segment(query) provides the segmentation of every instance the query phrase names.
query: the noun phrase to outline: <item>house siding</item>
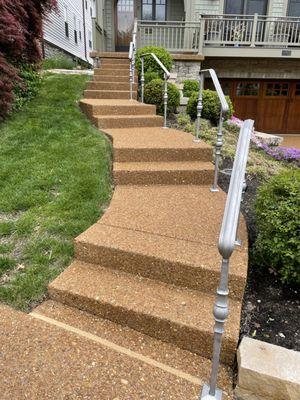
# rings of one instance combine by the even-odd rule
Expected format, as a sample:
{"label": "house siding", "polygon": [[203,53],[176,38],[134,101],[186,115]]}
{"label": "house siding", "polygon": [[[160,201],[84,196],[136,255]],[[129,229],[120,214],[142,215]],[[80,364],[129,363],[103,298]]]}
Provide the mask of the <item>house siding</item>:
{"label": "house siding", "polygon": [[223,13],[223,1],[221,0],[194,0],[194,9],[195,15],[204,14],[209,14],[213,15],[216,14]]}
{"label": "house siding", "polygon": [[[86,16],[85,20],[86,28],[87,58],[85,56],[84,40],[82,0],[58,0],[58,13],[53,12],[52,11],[44,22],[44,39],[49,43],[73,55],[74,56],[91,63],[92,59],[88,55],[90,50],[89,45],[89,39],[93,31],[92,17],[90,14],[90,7],[92,7],[92,0],[87,0],[88,7],[86,11]],[[67,7],[67,14],[69,29],[69,37],[66,37],[65,32],[65,26],[64,7]],[[74,34],[75,26],[74,16],[75,17],[76,23],[77,36],[78,40],[76,45]],[[79,34],[79,29],[81,32],[81,40]],[[92,47],[93,49],[93,42]]]}

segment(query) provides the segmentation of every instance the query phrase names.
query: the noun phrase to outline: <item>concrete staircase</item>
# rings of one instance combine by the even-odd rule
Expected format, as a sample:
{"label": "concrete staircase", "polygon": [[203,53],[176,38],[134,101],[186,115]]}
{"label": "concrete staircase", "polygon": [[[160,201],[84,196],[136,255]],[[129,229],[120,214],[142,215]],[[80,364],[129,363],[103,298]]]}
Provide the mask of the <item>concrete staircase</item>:
{"label": "concrete staircase", "polygon": [[[154,106],[142,104],[135,100],[130,100],[129,82],[129,63],[122,53],[103,53],[101,67],[95,70],[94,80],[88,83],[88,87],[80,104],[82,110],[94,124],[111,138],[114,150],[113,176],[116,186],[110,206],[103,217],[75,240],[75,260],[62,274],[49,285],[49,295],[53,306],[40,306],[36,312],[41,315],[48,315],[54,306],[61,311],[56,315],[51,315],[55,319],[64,319],[64,313],[72,306],[74,318],[67,319],[70,325],[78,324],[79,310],[86,313],[88,318],[106,319],[119,325],[126,338],[126,327],[166,343],[178,348],[198,355],[203,366],[199,379],[207,381],[210,362],[213,339],[213,322],[212,311],[220,270],[220,257],[216,246],[226,197],[223,192],[211,193],[209,189],[213,179],[213,149],[204,143],[195,144],[190,134],[172,129],[164,129],[162,118],[156,115]],[[230,313],[224,336],[222,352],[222,362],[232,366],[239,337],[239,325],[241,306],[247,273],[247,237],[245,225],[242,220],[239,234],[244,244],[233,254],[230,269]],[[228,391],[228,384],[221,375],[219,386]],[[161,396],[153,398],[174,398]]]}

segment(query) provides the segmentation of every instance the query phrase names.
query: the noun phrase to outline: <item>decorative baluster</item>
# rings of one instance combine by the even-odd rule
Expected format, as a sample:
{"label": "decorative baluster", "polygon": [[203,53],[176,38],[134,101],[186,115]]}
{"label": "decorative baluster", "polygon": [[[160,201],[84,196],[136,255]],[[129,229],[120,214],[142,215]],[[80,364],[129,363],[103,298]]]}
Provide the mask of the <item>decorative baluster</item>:
{"label": "decorative baluster", "polygon": [[199,94],[197,106],[197,112],[196,131],[196,136],[195,134],[194,142],[199,143],[200,141],[200,131],[201,117],[203,106],[203,100],[202,102],[203,94],[204,80],[204,76],[200,70],[199,77]]}
{"label": "decorative baluster", "polygon": [[145,81],[144,72],[144,57],[141,57],[141,100],[143,104],[144,102],[144,85]]}
{"label": "decorative baluster", "polygon": [[223,123],[224,119],[222,111],[221,111],[220,115],[218,128],[217,139],[215,147],[215,165],[214,176],[214,180],[213,184],[211,188],[211,192],[219,192],[218,185],[219,165],[221,157],[221,151],[223,144]]}
{"label": "decorative baluster", "polygon": [[130,100],[133,100],[133,62],[131,59],[130,64]]}
{"label": "decorative baluster", "polygon": [[164,94],[163,98],[164,102],[164,128],[167,128],[167,116],[168,98],[168,77],[166,73],[164,75],[165,82],[164,80]]}

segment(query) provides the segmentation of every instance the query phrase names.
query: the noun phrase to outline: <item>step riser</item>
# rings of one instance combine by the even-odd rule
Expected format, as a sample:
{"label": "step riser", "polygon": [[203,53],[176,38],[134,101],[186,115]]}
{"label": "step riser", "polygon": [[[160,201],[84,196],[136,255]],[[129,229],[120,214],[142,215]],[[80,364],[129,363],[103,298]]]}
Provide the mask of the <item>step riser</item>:
{"label": "step riser", "polygon": [[134,118],[119,119],[115,120],[110,118],[98,120],[97,124],[98,128],[114,129],[119,128],[124,128],[147,127],[159,127],[163,125],[163,119],[159,117],[149,118],[136,118],[132,117]]}
{"label": "step riser", "polygon": [[[97,91],[85,90],[84,93],[84,97],[87,99],[130,99],[130,92],[112,92],[106,91],[100,92],[102,91]],[[137,93],[134,93],[133,96],[134,99],[137,99]]]}
{"label": "step riser", "polygon": [[100,68],[96,68],[94,69],[94,73],[96,73],[100,71],[100,70],[109,69],[120,69],[129,70],[130,68],[130,64],[128,63],[120,63],[122,64],[116,63],[110,63],[106,62],[101,64]]}
{"label": "step riser", "polygon": [[[93,82],[88,82],[86,87],[88,91],[89,90],[125,90],[129,91],[130,89],[130,84],[127,82],[122,83],[104,82],[95,82],[91,81]],[[134,84],[133,90],[137,90],[138,89],[138,85],[136,84]]]}
{"label": "step riser", "polygon": [[[156,280],[177,286],[203,291],[214,295],[216,291],[216,282],[218,282],[220,277],[219,272],[196,266],[182,263],[138,253],[125,251],[104,246],[98,246],[75,239],[75,255],[78,260],[89,263],[99,265],[103,267],[110,268]],[[243,298],[245,281],[230,274],[229,279],[230,298],[241,300]]]}
{"label": "step riser", "polygon": [[122,185],[188,185],[209,185],[213,180],[213,171],[114,171],[114,180],[115,184]]}
{"label": "step riser", "polygon": [[113,68],[105,69],[102,68],[98,70],[94,70],[94,76],[103,76],[107,75],[112,76],[112,75],[121,76],[125,76],[129,78],[130,73],[129,70],[125,69],[111,69]]}
{"label": "step riser", "polygon": [[127,65],[129,69],[130,63],[131,62],[127,59],[110,59],[104,58],[100,60],[101,62],[101,66],[109,64],[111,65],[112,64],[123,65]]}
{"label": "step riser", "polygon": [[93,51],[95,52],[90,52],[90,56],[93,58],[94,57],[98,57],[102,60],[103,59],[120,59],[128,61],[128,52],[105,52]]}
{"label": "step riser", "polygon": [[84,103],[80,103],[80,107],[83,112],[90,117],[97,115],[98,116],[102,115],[105,116],[109,115],[113,116],[122,115],[155,115],[155,106],[148,105],[142,106],[110,106],[106,105],[100,106],[90,106]]}
{"label": "step riser", "polygon": [[[118,83],[116,82],[125,83],[129,83],[129,76],[121,76],[103,75],[94,75],[93,80],[95,82],[109,82]],[[135,79],[135,83],[137,83],[137,79]]]}
{"label": "step riser", "polygon": [[212,151],[208,150],[188,149],[190,150],[172,149],[137,149],[126,148],[122,149],[114,149],[114,160],[117,162],[157,162],[164,161],[162,162],[185,161],[203,161],[207,162],[212,160]]}
{"label": "step riser", "polygon": [[[148,315],[108,303],[101,302],[101,299],[96,301],[83,296],[53,288],[49,285],[49,294],[51,299],[71,307],[75,307],[79,309],[128,327],[145,334],[165,342],[171,343],[185,350],[187,350],[205,357],[210,358],[212,353],[213,335],[211,331],[203,331],[190,327],[182,325],[172,321],[161,319],[152,315]],[[221,361],[226,364],[232,365],[233,363],[237,344],[227,338],[223,338],[222,345]]]}

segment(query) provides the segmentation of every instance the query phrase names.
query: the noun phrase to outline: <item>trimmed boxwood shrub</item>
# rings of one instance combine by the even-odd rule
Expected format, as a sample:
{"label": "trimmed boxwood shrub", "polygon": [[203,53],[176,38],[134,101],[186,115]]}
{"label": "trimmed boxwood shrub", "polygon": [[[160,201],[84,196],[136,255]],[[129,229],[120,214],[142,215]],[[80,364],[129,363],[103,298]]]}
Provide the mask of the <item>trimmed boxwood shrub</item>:
{"label": "trimmed boxwood shrub", "polygon": [[[203,106],[201,118],[208,119],[215,124],[217,124],[219,120],[220,112],[220,103],[216,92],[208,89],[203,91]],[[193,120],[197,117],[198,92],[193,92],[188,102],[187,107],[187,112]],[[229,106],[229,112],[227,115],[227,119],[230,119],[233,114],[233,106],[229,96],[226,96]]]}
{"label": "trimmed boxwood shrub", "polygon": [[275,176],[266,184],[259,189],[255,204],[256,215],[258,234],[254,247],[254,256],[255,264],[271,269],[277,272],[282,282],[300,284],[300,182],[300,170],[296,169]]}
{"label": "trimmed boxwood shrub", "polygon": [[183,82],[183,94],[185,97],[189,97],[191,96],[193,92],[198,92],[199,90],[199,82],[196,80],[186,80],[184,81]]}
{"label": "trimmed boxwood shrub", "polygon": [[[164,81],[160,79],[156,79],[149,82],[146,86],[145,84],[144,99],[145,103],[151,104],[155,104],[157,108],[157,112],[160,114],[164,114],[164,105],[163,101],[164,85]],[[180,103],[180,93],[177,87],[173,83],[168,83],[168,113],[175,112]]]}
{"label": "trimmed boxwood shrub", "polygon": [[151,72],[146,72],[144,75],[145,82],[144,83],[146,84],[150,82],[155,79],[160,79],[160,76],[158,72],[157,72],[149,71]]}
{"label": "trimmed boxwood shrub", "polygon": [[[154,53],[169,71],[171,70],[173,64],[173,60],[169,52],[162,47],[150,46],[146,46],[139,49],[136,53],[136,67],[141,74],[141,55],[147,53]],[[150,55],[144,57],[144,68],[145,72],[157,72],[162,79],[164,74],[164,73],[152,56]]]}

